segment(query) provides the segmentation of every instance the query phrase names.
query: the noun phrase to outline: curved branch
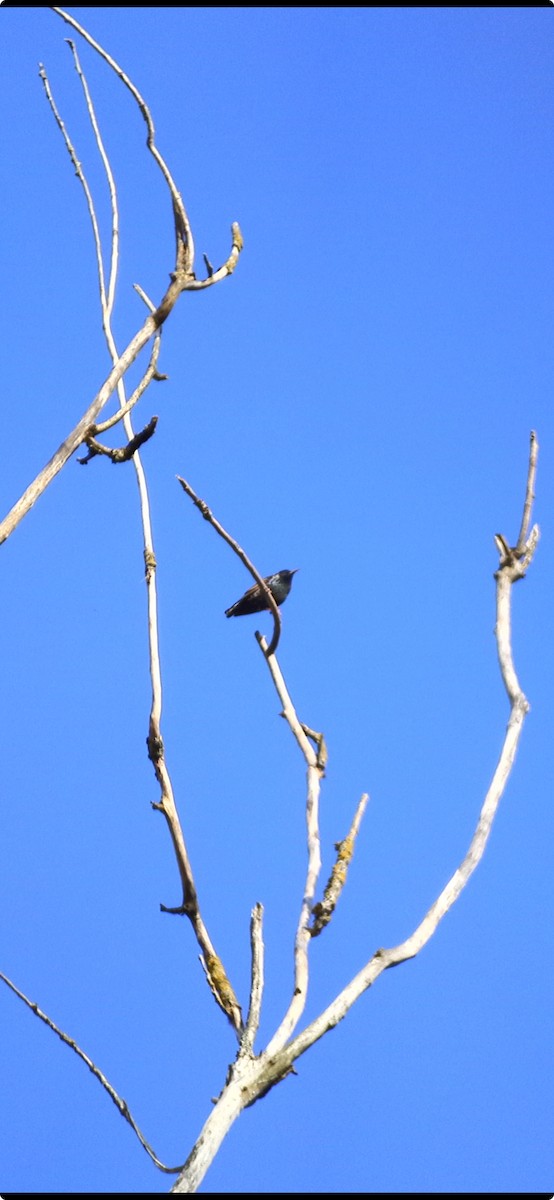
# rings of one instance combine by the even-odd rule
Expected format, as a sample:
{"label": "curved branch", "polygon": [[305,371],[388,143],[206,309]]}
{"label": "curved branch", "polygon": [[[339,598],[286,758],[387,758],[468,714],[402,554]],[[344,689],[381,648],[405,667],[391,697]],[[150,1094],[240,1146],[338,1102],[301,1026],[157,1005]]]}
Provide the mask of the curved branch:
{"label": "curved branch", "polygon": [[63,1032],[57,1024],[21,991],[4,973],[0,972],[0,978],[31,1010],[42,1021],[83,1061],[108,1094],[120,1113],[130,1125],[146,1152],[157,1167],[165,1173],[176,1174],[183,1169],[183,1165],[168,1167],[158,1158],[145,1138],[131,1113],[125,1100],[121,1098],[103,1073],[70,1036]]}
{"label": "curved branch", "polygon": [[195,254],[193,234],[185,205],[169,168],[155,141],[155,128],[152,116],[148,106],[138,89],[115,59],[105,50],[71,14],[58,7],[53,7],[52,11],[79,33],[83,38],[107,64],[114,72],[131,94],[137,105],[146,125],[147,131],[146,144],[164,178],[170,193],[175,224],[176,246],[176,259],[180,270],[186,278],[186,283],[182,290],[200,290],[218,283],[234,270],[243,245],[242,235],[238,223],[232,223],[232,250],[226,262],[216,271],[210,268],[206,280],[197,280],[194,276],[194,262]]}
{"label": "curved branch", "polygon": [[[390,949],[380,949],[317,1019],[285,1047],[278,1058],[280,1068],[291,1063],[341,1020],[363,992],[367,990],[384,970],[416,956],[432,937],[440,922],[456,901],[481,860],[492,829],[492,825],[511,772],[529,704],[520,686],[514,666],[511,642],[511,585],[524,574],[533,557],[539,538],[538,526],[534,526],[520,552],[522,561],[517,561],[511,552],[506,556],[507,541],[498,534],[496,540],[500,555],[500,566],[495,574],[497,619],[495,631],[501,673],[510,702],[511,709],[501,752],[491,783],[484,800],[475,831],[463,860],[413,933],[404,942]],[[524,519],[528,528],[531,515],[530,497],[535,475],[538,450],[536,435],[532,433],[528,477],[524,507]]]}
{"label": "curved branch", "polygon": [[[194,244],[191,228],[183,201],[166,162],[155,144],[155,128],[149,108],[137,88],[116,61],[71,15],[61,8],[53,7],[52,10],[80,34],[83,38],[111,68],[131,94],[136,102],[147,127],[147,146],[158,166],[165,180],[171,195],[176,228],[177,242],[181,241],[186,247],[186,262],[182,265],[187,273],[192,273],[194,262]],[[179,245],[177,245],[177,256],[179,251]]]}

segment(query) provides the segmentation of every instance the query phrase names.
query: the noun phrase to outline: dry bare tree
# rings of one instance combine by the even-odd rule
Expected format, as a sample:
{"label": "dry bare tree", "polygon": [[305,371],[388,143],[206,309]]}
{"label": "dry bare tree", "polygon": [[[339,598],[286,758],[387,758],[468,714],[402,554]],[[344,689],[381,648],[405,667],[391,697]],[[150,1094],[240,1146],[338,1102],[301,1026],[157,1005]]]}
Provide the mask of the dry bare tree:
{"label": "dry bare tree", "polygon": [[[198,292],[212,287],[233,274],[243,245],[239,225],[233,224],[229,258],[215,270],[206,258],[203,278],[196,276],[194,240],[185,204],[168,165],[158,148],[150,109],[127,74],[70,14],[56,7],[53,11],[71,27],[118,78],[137,104],[147,129],[147,146],[167,187],[173,215],[175,254],[168,287],[162,297],[153,299],[137,288],[148,313],[123,352],[115,344],[113,321],[119,245],[119,216],[116,184],[96,116],[94,103],[74,40],[68,40],[106,177],[111,203],[111,243],[106,255],[101,239],[94,198],[56,103],[45,70],[41,74],[47,99],[83,190],[94,237],[102,327],[113,366],[91,403],[55,453],[0,524],[0,542],[5,542],[75,452],[84,446],[81,464],[105,454],[115,463],[132,462],[138,481],[148,608],[147,635],[151,685],[147,746],[160,794],[153,806],[165,819],[181,884],[181,903],[164,911],[187,916],[196,939],[209,991],[235,1033],[236,1051],[228,1066],[226,1081],[188,1155],[177,1167],[164,1165],[141,1132],[127,1105],[95,1062],[3,973],[2,981],[83,1060],[110,1096],[157,1167],[176,1176],[174,1192],[196,1191],[229,1129],[240,1114],[290,1074],[299,1058],[349,1013],[355,1002],[386,970],[419,954],[457,899],[482,857],[514,760],[528,706],[514,666],[511,639],[511,600],[513,584],[527,573],[540,535],[531,520],[539,442],[532,432],[521,524],[515,544],[499,533],[495,538],[499,559],[496,575],[496,637],[499,665],[509,703],[509,719],[492,781],[478,813],[473,837],[455,872],[410,935],[397,946],[378,948],[328,1006],[310,1023],[302,1025],[309,987],[310,949],[314,938],[324,933],[342,893],[368,798],[366,793],[354,804],[351,826],[336,844],[336,858],[322,887],[319,824],[319,804],[327,757],[325,738],[298,714],[277,659],[281,627],[280,611],[260,572],[236,540],[182,476],[178,482],[206,522],[229,545],[264,592],[274,623],[270,642],[257,632],[261,667],[268,672],[286,722],[299,749],[306,779],[305,802],[307,863],[293,947],[293,982],[287,1010],[265,1046],[256,1045],[264,990],[263,910],[257,903],[251,915],[251,984],[248,998],[239,997],[225,966],[225,957],[207,926],[167,765],[161,728],[162,680],[158,635],[157,566],[144,468],[139,448],[155,434],[157,417],[152,417],[137,434],[133,425],[133,410],[153,381],[163,378],[158,371],[161,331],[183,292]],[[128,395],[125,379],[129,368],[149,345],[149,358],[137,387]],[[107,447],[103,437],[120,424],[125,432],[122,446]],[[120,406],[108,419],[98,420],[113,395]]]}

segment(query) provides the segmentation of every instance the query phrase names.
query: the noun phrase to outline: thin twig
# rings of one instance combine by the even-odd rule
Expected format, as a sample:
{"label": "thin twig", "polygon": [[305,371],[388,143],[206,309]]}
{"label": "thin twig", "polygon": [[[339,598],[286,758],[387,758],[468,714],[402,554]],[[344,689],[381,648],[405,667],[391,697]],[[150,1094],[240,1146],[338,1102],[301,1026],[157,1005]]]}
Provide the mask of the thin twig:
{"label": "thin twig", "polygon": [[[112,220],[110,271],[107,293],[103,283],[103,271],[101,288],[102,300],[103,331],[107,334],[105,322],[111,318],[115,301],[115,291],[118,271],[119,255],[119,216],[116,185],[110,162],[104,146],[87,80],[82,70],[76,46],[72,39],[66,39],[73,57],[76,71],[80,80],[91,125],[106,177],[110,196]],[[96,251],[100,270],[103,262],[101,242],[95,215],[91,210]]]}
{"label": "thin twig", "polygon": [[241,252],[244,247],[242,233],[238,222],[232,222],[231,227],[232,244],[230,254],[223,264],[202,280],[189,276],[182,290],[193,291],[200,291],[216,284],[234,272]]}
{"label": "thin twig", "polygon": [[232,273],[236,265],[243,246],[243,241],[239,225],[235,221],[232,226],[232,250],[226,262],[217,270],[210,273],[205,280],[197,280],[194,276],[194,242],[190,224],[183,200],[167,164],[157,147],[155,141],[155,127],[149,108],[137,88],[114,58],[69,14],[61,8],[53,7],[53,11],[77,31],[111,68],[131,94],[136,102],[147,127],[147,146],[163,176],[171,195],[175,225],[176,243],[176,257],[185,278],[182,282],[183,290],[200,290],[213,285]]}
{"label": "thin twig", "polygon": [[528,534],[531,518],[532,508],[535,496],[534,492],[539,446],[538,440],[535,431],[531,431],[530,436],[530,447],[526,493],[522,517],[521,527],[516,545],[515,551],[518,556],[523,555],[528,538]]}
{"label": "thin twig", "polygon": [[133,287],[151,313],[155,312],[155,305],[147,294],[144,290],[139,284],[135,283]]}
{"label": "thin twig", "polygon": [[[103,262],[101,250],[101,238],[91,191],[80,161],[69,135],[65,124],[61,117],[54,99],[49,81],[43,64],[39,64],[39,75],[44,87],[46,98],[65,143],[68,152],[78,178],[84,191],[92,227],[95,246],[100,290],[103,296],[105,292],[105,279]],[[69,43],[72,48],[76,64],[76,68],[83,78],[73,42]]]}
{"label": "thin twig", "polygon": [[166,378],[166,376],[160,375],[157,370],[157,365],[161,344],[161,332],[154,337],[150,360],[147,368],[137,387],[125,404],[111,417],[103,422],[92,425],[89,432],[90,436],[97,437],[116,425],[130,412],[142,396],[152,380],[158,381]]}
{"label": "thin twig", "polygon": [[131,1113],[125,1100],[121,1098],[103,1073],[70,1036],[63,1032],[57,1024],[21,991],[4,973],[0,972],[0,978],[31,1010],[42,1021],[85,1063],[91,1072],[107,1092],[120,1113],[130,1125],[150,1158],[161,1171],[171,1174],[176,1174],[183,1169],[183,1164],[173,1167],[166,1166],[156,1155],[142,1133]]}
{"label": "thin twig", "polygon": [[268,657],[274,655],[279,643],[281,628],[281,616],[275,600],[267,584],[245,552],[234,538],[229,534],[215,517],[206,503],[198,497],[188,482],[178,475],[177,478],[183,489],[199,510],[206,521],[210,523],[215,530],[230,547],[243,563],[265,595],[274,620],[274,630],[270,645],[265,651]]}
{"label": "thin twig", "polygon": [[137,88],[116,61],[71,15],[61,8],[53,7],[53,11],[80,34],[83,38],[110,67],[129,91],[136,102],[147,127],[147,146],[161,171],[170,192],[178,235],[187,247],[187,258],[186,269],[188,273],[192,272],[194,263],[194,243],[189,221],[183,201],[168,166],[155,143],[155,128],[149,108]]}
{"label": "thin twig", "polygon": [[317,764],[324,775],[328,760],[328,753],[325,738],[322,732],[318,732],[312,729],[303,723],[302,727],[305,734],[317,747]]}

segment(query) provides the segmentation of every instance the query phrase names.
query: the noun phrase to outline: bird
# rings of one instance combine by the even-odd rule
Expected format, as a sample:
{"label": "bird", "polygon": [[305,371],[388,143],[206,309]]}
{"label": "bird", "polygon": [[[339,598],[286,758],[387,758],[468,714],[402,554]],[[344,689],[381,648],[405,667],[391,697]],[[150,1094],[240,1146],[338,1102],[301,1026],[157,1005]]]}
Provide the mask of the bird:
{"label": "bird", "polygon": [[[269,609],[270,605],[266,596],[258,583],[247,590],[243,596],[229,608],[225,612],[226,617],[248,615]],[[298,569],[293,570],[282,570],[265,578],[264,580],[272,594],[277,605],[281,605],[288,596],[292,586],[292,578]]]}

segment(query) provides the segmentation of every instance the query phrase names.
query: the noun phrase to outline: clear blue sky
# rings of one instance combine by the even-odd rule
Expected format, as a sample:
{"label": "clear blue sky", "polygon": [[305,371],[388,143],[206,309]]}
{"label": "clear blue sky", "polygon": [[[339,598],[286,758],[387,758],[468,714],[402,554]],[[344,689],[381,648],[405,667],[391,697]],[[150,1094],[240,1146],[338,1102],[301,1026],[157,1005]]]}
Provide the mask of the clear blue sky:
{"label": "clear blue sky", "polygon": [[[261,1037],[272,1033],[290,996],[292,943],[304,875],[304,771],[252,633],[270,620],[225,621],[224,610],[248,585],[247,574],[179,490],[175,474],[185,475],[264,571],[301,567],[285,609],[280,660],[302,719],[326,734],[330,757],[322,804],[323,880],[362,790],[372,794],[347,887],[331,928],[312,946],[311,1018],[375,951],[407,937],[465,854],[509,716],[494,646],[494,532],[518,535],[531,427],[541,440],[536,512],[543,536],[534,566],[513,597],[516,664],[531,707],[518,759],[482,865],[422,956],[381,978],[338,1028],[299,1062],[298,1072],[240,1118],[203,1184],[203,1192],[552,1191],[552,720],[554,556],[552,14],[539,8],[156,8],[71,10],[126,68],[151,106],[160,141],[188,205],[198,248],[217,264],[228,255],[230,221],[241,222],[246,248],[234,278],[203,294],[183,296],[164,333],[160,368],[170,376],[143,399],[139,419],[160,415],[156,437],[145,449],[158,561],[166,750],[207,923],[244,1002],[249,978],[249,910],[258,899],[266,906],[267,983]],[[108,1075],[165,1162],[183,1161],[222,1086],[235,1041],[206,988],[189,924],[158,909],[180,901],[177,874],[145,745],[149,701],[142,552],[134,472],[97,460],[84,468],[72,460],[0,553],[3,569],[1,969],[72,1035]],[[1,274],[4,300],[3,407],[0,488],[2,516],[82,414],[107,373],[89,228],[81,193],[42,94],[36,66],[41,60],[93,186],[103,188],[61,21],[46,8],[2,13]],[[88,1070],[6,990],[0,991],[0,1190],[166,1192],[171,1182],[157,1172]],[[144,127],[129,96],[83,46],[82,54],[120,186],[123,252],[115,331],[122,346],[144,316],[132,282],[160,298],[172,266],[173,234],[167,197],[144,149]]]}

